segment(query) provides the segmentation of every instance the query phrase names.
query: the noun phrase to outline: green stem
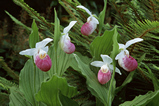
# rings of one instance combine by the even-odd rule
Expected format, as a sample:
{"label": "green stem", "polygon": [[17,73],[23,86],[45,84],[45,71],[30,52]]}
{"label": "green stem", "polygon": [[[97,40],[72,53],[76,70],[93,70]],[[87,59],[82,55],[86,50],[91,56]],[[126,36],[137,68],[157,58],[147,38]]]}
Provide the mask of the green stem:
{"label": "green stem", "polygon": [[112,66],[114,66],[113,73],[110,84],[109,88],[108,97],[108,106],[111,106],[111,96],[110,98],[111,94],[111,91],[113,82],[115,75],[115,65]]}

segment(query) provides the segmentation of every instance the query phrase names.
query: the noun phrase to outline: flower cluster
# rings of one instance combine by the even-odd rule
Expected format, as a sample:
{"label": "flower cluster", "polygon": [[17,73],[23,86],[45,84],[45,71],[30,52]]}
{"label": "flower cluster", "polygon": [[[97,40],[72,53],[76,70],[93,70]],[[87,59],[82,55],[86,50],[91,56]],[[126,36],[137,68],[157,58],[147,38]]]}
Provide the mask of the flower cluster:
{"label": "flower cluster", "polygon": [[[127,48],[131,45],[138,42],[142,41],[144,40],[140,38],[136,38],[134,39],[133,39],[125,43],[127,44],[123,45],[125,44],[117,44],[119,45],[119,49],[121,50],[119,54],[115,57],[115,60],[118,60],[118,62],[120,66],[121,67],[125,70],[129,72],[134,71],[137,67],[138,66],[137,62],[134,58],[129,55],[129,51],[125,48]],[[113,65],[110,64],[113,62],[111,58],[107,55],[101,55],[101,56],[103,60],[103,62],[101,61],[95,61],[90,64],[96,67],[100,67],[100,69],[98,73],[98,81],[102,84],[104,84],[108,82],[111,78],[111,73],[113,69]],[[116,67],[115,72],[116,72],[120,74],[121,76],[121,73],[119,69],[117,68]]]}
{"label": "flower cluster", "polygon": [[[39,69],[46,72],[47,71],[51,69],[52,63],[50,58],[47,53],[48,51],[48,46],[46,46],[49,42],[53,41],[53,39],[47,38],[42,41],[37,43],[36,44],[36,48],[33,48],[25,50],[20,52],[21,55],[29,55],[34,57],[34,62]],[[136,39],[129,40],[125,45],[123,44],[117,44],[119,45],[120,53],[116,55],[115,60],[118,60],[118,63],[120,67],[129,72],[133,71],[137,68],[138,64],[136,60],[132,57],[129,55],[129,51],[127,49],[129,46],[135,43],[143,41],[143,39],[139,38],[134,38]],[[101,57],[103,61],[95,61],[90,64],[96,67],[100,67],[100,69],[98,72],[98,81],[102,84],[104,84],[108,82],[111,78],[111,74],[113,71],[113,64],[112,66],[113,60],[107,55],[102,55],[101,53]],[[71,21],[68,26],[63,29],[63,32],[59,42],[61,48],[65,53],[70,54],[74,52],[75,50],[75,45],[72,43],[68,33],[73,26],[74,26],[77,21]],[[87,36],[93,33],[96,28],[97,28],[97,24],[99,24],[99,22],[92,14],[88,9],[81,5],[80,5],[76,7],[84,10],[90,15],[87,19],[87,21],[81,28],[81,32],[82,34]],[[115,71],[116,72],[121,75],[121,73],[120,71],[116,66]]]}

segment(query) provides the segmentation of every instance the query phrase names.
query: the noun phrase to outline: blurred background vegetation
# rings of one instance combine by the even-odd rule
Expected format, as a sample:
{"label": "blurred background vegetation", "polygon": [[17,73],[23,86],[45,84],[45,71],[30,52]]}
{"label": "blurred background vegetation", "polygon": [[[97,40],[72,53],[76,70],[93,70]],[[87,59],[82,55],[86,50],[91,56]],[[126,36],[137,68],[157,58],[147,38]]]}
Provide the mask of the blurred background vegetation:
{"label": "blurred background vegetation", "polygon": [[[144,38],[145,43],[141,43],[134,49],[130,49],[132,55],[140,61],[140,60],[144,62],[149,68],[145,68],[144,64],[139,64],[139,68],[136,70],[132,81],[128,84],[118,93],[118,97],[115,98],[113,105],[117,106],[119,104],[127,100],[132,100],[135,96],[147,93],[149,91],[153,91],[154,88],[150,77],[147,70],[150,68],[157,78],[159,78],[159,63],[158,65],[159,59],[159,45],[158,47],[159,42],[158,37],[159,33],[156,29],[158,30],[159,26],[158,24],[159,18],[159,2],[156,0],[139,0],[107,0],[109,1],[107,5],[105,20],[106,26],[105,24],[104,29],[111,29],[115,25],[119,26],[118,31],[122,38],[120,42],[124,43],[129,40],[133,38],[138,37]],[[13,83],[18,85],[18,76],[20,71],[23,67],[27,59],[26,57],[19,55],[19,51],[29,48],[29,44],[28,43],[30,31],[27,29],[13,22],[11,18],[7,15],[5,11],[9,12],[13,16],[24,24],[28,27],[31,27],[32,19],[28,12],[19,6],[15,4],[12,0],[4,0],[0,2],[0,62],[0,77],[5,78]],[[49,22],[54,22],[54,8],[56,8],[58,17],[62,26],[67,26],[70,20],[71,16],[65,8],[60,4],[58,0],[25,0],[26,5],[27,4],[36,11],[42,16]],[[104,6],[104,0],[78,0],[79,2],[90,10],[90,11],[98,16],[102,10]],[[9,101],[8,95],[9,91],[0,86],[0,92],[1,90],[0,96],[3,92],[3,98],[0,98],[1,102],[8,103],[5,101]],[[79,85],[86,87],[87,86],[82,83],[86,81],[83,77],[76,73],[71,73],[69,76],[67,73],[66,77],[70,78],[72,75],[80,80]],[[122,71],[124,73],[122,78],[117,75],[115,77],[119,79],[117,82],[117,86],[120,86],[128,75],[129,73]],[[80,94],[87,95],[87,97],[80,98],[79,101],[86,100],[95,100],[90,94],[88,90]],[[39,29],[41,39],[47,35],[51,34],[41,26]],[[70,5],[67,1],[70,0],[60,0]],[[40,21],[35,22],[40,26]],[[80,47],[78,51],[83,51]],[[83,15],[82,18],[88,18]],[[90,56],[88,53],[84,55]],[[5,80],[1,78],[0,81]],[[71,0],[76,2],[77,0]],[[72,9],[71,7],[67,9]]]}

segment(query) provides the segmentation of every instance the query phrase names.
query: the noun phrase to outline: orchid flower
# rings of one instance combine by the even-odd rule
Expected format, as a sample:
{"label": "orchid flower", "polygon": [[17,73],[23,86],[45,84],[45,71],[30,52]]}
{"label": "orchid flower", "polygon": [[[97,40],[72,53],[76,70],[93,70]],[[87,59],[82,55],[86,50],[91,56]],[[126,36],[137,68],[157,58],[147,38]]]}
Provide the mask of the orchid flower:
{"label": "orchid flower", "polygon": [[121,49],[120,53],[115,57],[115,60],[118,60],[119,65],[125,70],[129,72],[133,71],[137,68],[138,64],[136,60],[132,57],[129,55],[129,51],[125,48],[127,48],[131,45],[135,43],[143,41],[144,40],[140,38],[136,38],[131,40],[127,41],[129,42],[126,42],[125,46],[124,44],[117,44],[119,45],[119,49]]}
{"label": "orchid flower", "polygon": [[54,40],[50,38],[47,38],[41,41],[42,42],[37,42],[36,44],[36,48],[27,49],[20,52],[19,54],[23,55],[27,55],[35,57],[34,58],[34,62],[39,69],[46,72],[47,71],[49,71],[52,65],[51,59],[50,58],[47,53],[48,51],[48,46],[45,46],[50,42]]}
{"label": "orchid flower", "polygon": [[[102,55],[101,53],[102,60],[104,61],[95,61],[90,64],[96,67],[100,67],[100,69],[98,73],[98,80],[101,84],[105,84],[106,83],[110,80],[111,76],[111,73],[113,69],[113,65],[111,63],[114,61],[107,55]],[[121,72],[120,71],[116,66],[115,71],[115,72],[119,73],[121,76]]]}
{"label": "orchid flower", "polygon": [[87,19],[87,21],[81,28],[81,32],[82,34],[87,36],[93,33],[94,29],[95,30],[97,26],[98,23],[99,25],[99,22],[92,14],[87,8],[81,5],[77,6],[77,8],[79,8],[83,9],[90,15]]}
{"label": "orchid flower", "polygon": [[63,35],[60,40],[60,45],[62,49],[65,53],[70,54],[74,52],[75,51],[75,47],[73,43],[71,43],[70,37],[68,35],[69,30],[72,28],[77,21],[71,21],[68,26],[64,28],[62,35],[63,33]]}

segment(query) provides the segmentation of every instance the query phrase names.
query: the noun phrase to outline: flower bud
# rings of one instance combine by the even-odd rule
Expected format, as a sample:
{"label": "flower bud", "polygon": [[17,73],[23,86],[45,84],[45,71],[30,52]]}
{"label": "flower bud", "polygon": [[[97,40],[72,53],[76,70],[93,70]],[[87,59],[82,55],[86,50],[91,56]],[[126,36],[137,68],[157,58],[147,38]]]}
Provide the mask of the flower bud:
{"label": "flower bud", "polygon": [[124,57],[119,59],[118,62],[121,67],[125,70],[129,72],[133,71],[137,68],[138,64],[136,60],[132,57],[129,55],[130,56],[125,55]]}
{"label": "flower bud", "polygon": [[35,63],[37,67],[41,70],[45,72],[49,71],[52,65],[52,62],[49,56],[45,53],[44,54],[40,54],[36,55],[35,59]]}

